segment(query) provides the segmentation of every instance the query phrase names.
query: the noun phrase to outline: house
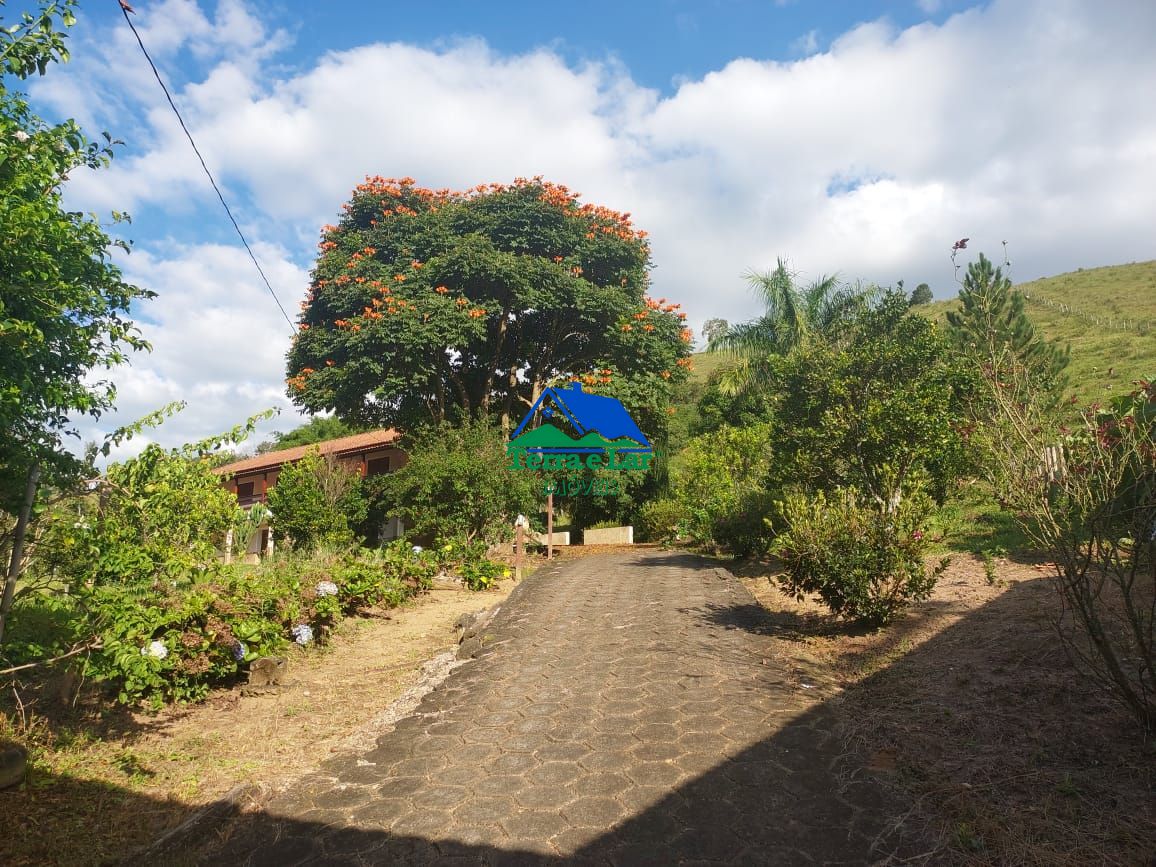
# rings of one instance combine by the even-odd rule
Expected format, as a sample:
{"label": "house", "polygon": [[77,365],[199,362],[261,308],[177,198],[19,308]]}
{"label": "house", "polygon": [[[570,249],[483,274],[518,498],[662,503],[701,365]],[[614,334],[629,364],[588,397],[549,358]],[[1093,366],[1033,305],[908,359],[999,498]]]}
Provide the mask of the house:
{"label": "house", "polygon": [[[301,459],[311,450],[317,449],[322,456],[331,456],[341,465],[356,470],[363,479],[394,471],[405,464],[407,456],[399,447],[400,433],[394,429],[380,429],[314,444],[273,451],[242,459],[216,468],[214,472],[222,476],[224,486],[236,495],[239,505],[247,509],[258,503],[265,504],[269,490],[274,487],[282,467]],[[248,541],[244,554],[260,556],[273,550],[269,524],[265,520]],[[398,519],[391,519],[382,532],[382,540],[399,537],[403,529]]]}

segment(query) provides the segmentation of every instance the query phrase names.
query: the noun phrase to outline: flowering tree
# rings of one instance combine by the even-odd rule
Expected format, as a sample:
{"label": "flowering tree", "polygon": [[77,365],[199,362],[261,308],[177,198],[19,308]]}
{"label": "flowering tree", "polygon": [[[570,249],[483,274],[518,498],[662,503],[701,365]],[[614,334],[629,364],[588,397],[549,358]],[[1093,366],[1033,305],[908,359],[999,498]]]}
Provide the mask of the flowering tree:
{"label": "flowering tree", "polygon": [[647,298],[649,250],[644,233],[633,228],[628,215],[578,202],[577,194],[540,178],[479,186],[464,192],[422,189],[412,180],[374,177],[357,186],[338,226],[325,226],[308,298],[302,304],[301,325],[288,357],[288,390],[295,403],[312,412],[331,410],[351,422],[404,425],[466,418],[500,417],[505,424],[526,410],[549,384],[576,378],[592,390],[622,398],[641,425],[653,432],[662,425],[671,387],[686,376],[691,336],[676,305]]}

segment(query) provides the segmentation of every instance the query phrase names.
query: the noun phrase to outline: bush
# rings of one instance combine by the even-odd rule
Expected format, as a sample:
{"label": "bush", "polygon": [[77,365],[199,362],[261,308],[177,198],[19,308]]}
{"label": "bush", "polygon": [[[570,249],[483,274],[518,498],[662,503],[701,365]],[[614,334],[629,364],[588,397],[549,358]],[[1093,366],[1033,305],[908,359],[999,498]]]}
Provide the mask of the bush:
{"label": "bush", "polygon": [[769,535],[765,524],[760,520],[749,522],[751,499],[758,493],[770,463],[770,424],[757,424],[746,428],[722,427],[715,431],[694,438],[680,455],[678,463],[672,470],[674,495],[683,512],[682,525],[691,538],[703,545],[728,547],[737,555],[765,546]]}
{"label": "bush", "polygon": [[396,606],[429,587],[438,567],[437,558],[400,541],[378,551],[340,552],[322,549],[313,553],[287,552],[253,567],[217,565],[179,580],[150,587],[111,584],[90,588],[79,602],[76,615],[85,617],[85,633],[99,635],[102,646],[90,659],[88,674],[116,689],[118,700],[129,705],[145,700],[156,708],[167,701],[195,701],[203,698],[211,687],[237,679],[246,664],[259,657],[282,652],[291,642],[302,646],[325,641],[343,617],[375,605]]}
{"label": "bush", "polygon": [[1156,536],[1156,382],[1140,381],[1135,392],[1115,398],[1107,408],[1094,405],[1080,413],[1076,422],[1055,412],[1047,393],[1033,395],[1031,367],[1007,359],[984,370],[996,415],[979,427],[979,435],[988,452],[990,477],[1001,503],[1012,513],[1032,542],[1052,560],[1063,609],[1056,624],[1074,661],[1124,705],[1145,729],[1156,730]]}
{"label": "bush", "polygon": [[736,556],[742,558],[762,556],[767,553],[773,538],[769,531],[774,513],[774,501],[773,496],[759,489],[743,493],[733,507],[715,519],[712,532],[717,543]]}
{"label": "bush", "polygon": [[775,541],[774,550],[784,560],[787,570],[780,583],[800,600],[807,593],[816,593],[835,614],[873,625],[884,625],[911,602],[928,598],[939,575],[947,565],[946,559],[929,572],[922,561],[925,548],[921,523],[930,509],[930,500],[923,495],[905,498],[891,514],[883,514],[876,508],[863,506],[855,489],[836,489],[829,497],[820,492],[808,495],[790,494],[778,505],[786,528]]}
{"label": "bush", "polygon": [[269,491],[268,502],[276,530],[288,535],[296,548],[311,549],[320,545],[351,546],[354,542],[353,528],[362,524],[366,517],[367,505],[362,492],[361,479],[355,471],[343,467],[331,456],[323,456],[314,448],[298,461],[284,466],[279,473],[276,485]]}
{"label": "bush", "polygon": [[507,565],[492,560],[487,557],[487,547],[485,543],[477,541],[467,543],[461,542],[445,541],[436,548],[438,567],[444,572],[457,574],[468,589],[476,591],[486,590],[501,578],[510,576],[510,570]]}
{"label": "bush", "polygon": [[536,478],[531,472],[508,472],[504,437],[493,427],[477,422],[460,427],[443,426],[415,432],[407,441],[408,461],[397,472],[377,477],[376,508],[383,513],[402,518],[409,529],[408,534],[415,539],[455,539],[491,543],[508,540],[512,536],[514,519],[519,514],[534,515],[537,511]]}
{"label": "bush", "polygon": [[680,525],[684,515],[684,508],[680,502],[669,497],[645,503],[638,512],[639,535],[643,541],[660,542],[668,542],[676,540],[680,533]]}

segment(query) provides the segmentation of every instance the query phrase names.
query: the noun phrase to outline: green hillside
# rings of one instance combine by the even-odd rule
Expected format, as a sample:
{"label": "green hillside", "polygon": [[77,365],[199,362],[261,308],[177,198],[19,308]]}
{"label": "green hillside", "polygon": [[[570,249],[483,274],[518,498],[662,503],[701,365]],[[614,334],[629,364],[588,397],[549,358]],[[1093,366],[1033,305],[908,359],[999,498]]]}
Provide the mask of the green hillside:
{"label": "green hillside", "polygon": [[[1028,298],[1026,309],[1036,327],[1047,337],[1071,345],[1071,360],[1068,370],[1070,386],[1082,403],[1101,400],[1130,389],[1132,380],[1156,378],[1156,261],[1085,269],[1016,285]],[[688,427],[695,415],[694,407],[705,390],[710,375],[727,363],[726,356],[702,352],[694,355],[691,377],[675,397],[676,413],[672,420],[672,444],[676,447],[685,442]],[[957,299],[929,303],[917,309],[927,316],[943,321],[947,311],[958,307]]]}
{"label": "green hillside", "polygon": [[[1071,358],[1068,373],[1071,390],[1084,402],[1113,396],[1129,389],[1133,379],[1156,377],[1156,261],[1085,269],[1016,285],[1028,298],[1026,309],[1034,324],[1046,337],[1071,346]],[[928,304],[920,310],[937,319],[944,319],[947,311],[958,307],[957,299]]]}

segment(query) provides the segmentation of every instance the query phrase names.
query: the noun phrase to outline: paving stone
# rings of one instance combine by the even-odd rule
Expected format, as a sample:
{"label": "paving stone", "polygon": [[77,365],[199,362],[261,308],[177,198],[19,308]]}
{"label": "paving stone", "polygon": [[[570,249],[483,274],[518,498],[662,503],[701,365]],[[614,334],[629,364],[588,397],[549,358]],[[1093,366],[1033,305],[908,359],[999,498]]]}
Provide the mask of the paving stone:
{"label": "paving stone", "polygon": [[708,560],[677,552],[637,551],[552,564],[521,584],[485,630],[493,641],[424,699],[418,709],[364,752],[336,756],[271,800],[263,812],[243,817],[221,845],[207,845],[206,864],[608,865],[864,863],[901,860],[931,848],[902,829],[871,849],[875,836],[908,807],[868,777],[841,787],[832,769],[839,758],[836,712],[792,686],[795,675],[760,619],[758,606],[740,584]]}
{"label": "paving stone", "polygon": [[540,810],[521,810],[500,820],[501,827],[515,840],[537,840],[544,841],[570,827],[574,827],[559,813]]}

